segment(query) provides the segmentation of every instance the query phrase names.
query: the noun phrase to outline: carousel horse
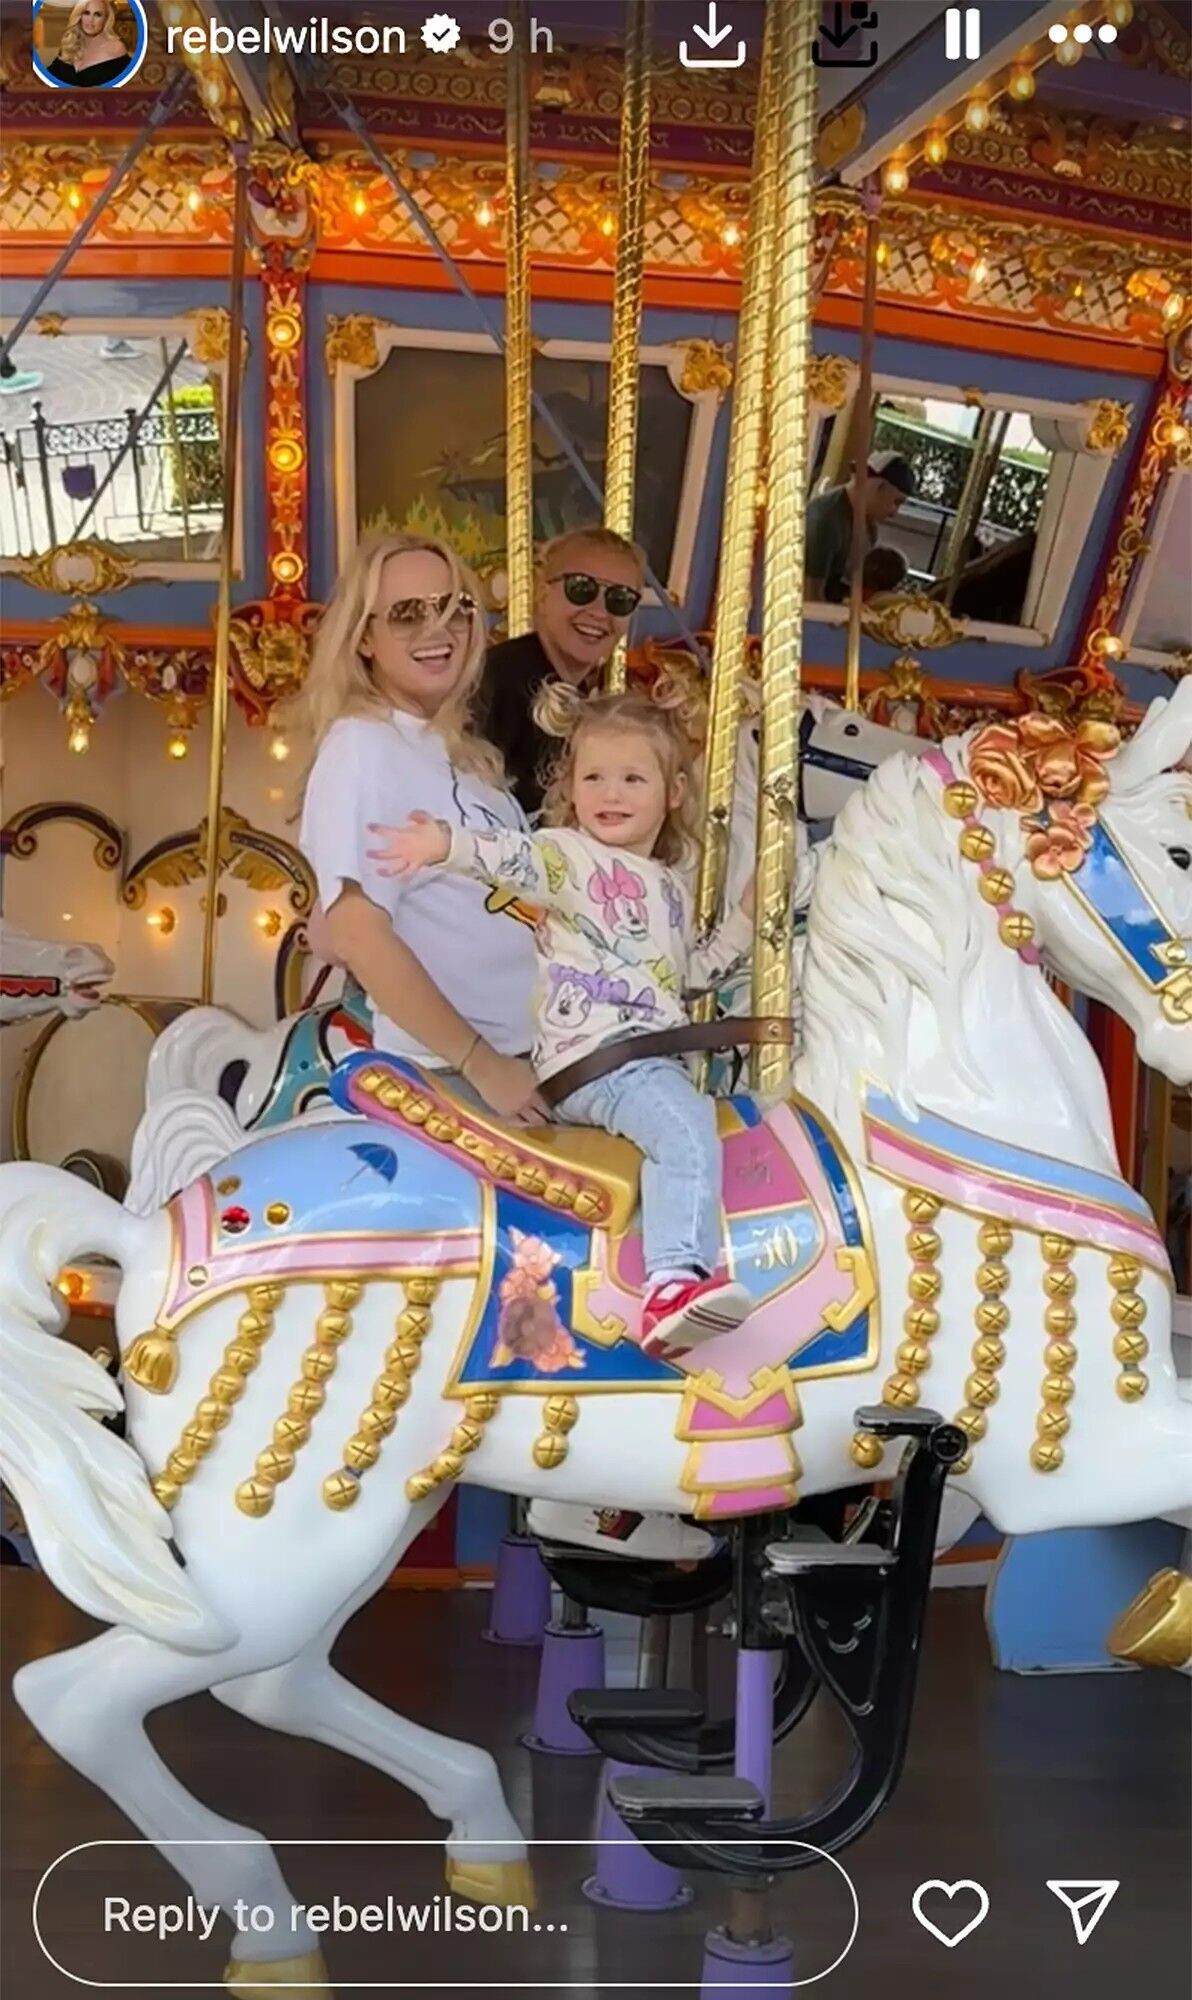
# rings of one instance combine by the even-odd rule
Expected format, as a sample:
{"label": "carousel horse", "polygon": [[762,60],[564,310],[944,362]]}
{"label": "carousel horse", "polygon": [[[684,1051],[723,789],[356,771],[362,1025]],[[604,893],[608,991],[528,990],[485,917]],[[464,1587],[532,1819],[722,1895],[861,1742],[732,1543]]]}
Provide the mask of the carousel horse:
{"label": "carousel horse", "polygon": [[[1192,1079],[1192,776],[1174,770],[1192,743],[1192,685],[1184,684],[1120,749],[1110,728],[1027,717],[886,762],[836,819],[811,896],[804,974],[805,1040],[790,1097],[723,1104],[724,1256],[755,1294],[750,1320],[676,1364],[648,1359],[637,1342],[643,1269],[635,1213],[639,1157],[625,1142],[582,1129],[503,1130],[400,1060],[362,1049],[339,1066],[332,1087],[340,1114],[247,1138],[222,1106],[203,1172],[143,1219],[47,1166],[0,1167],[0,1471],[19,1500],[43,1568],[77,1606],[116,1629],[18,1672],[15,1697],[43,1739],[116,1802],[170,1856],[202,1904],[267,1906],[276,1928],[236,1932],[229,1989],[255,1998],[268,1983],[320,1978],[321,1959],[267,1844],[204,1807],[166,1770],[143,1730],[147,1712],[204,1689],[255,1721],[340,1748],[400,1779],[447,1823],[448,1885],[476,1899],[530,1902],[529,1864],[490,1755],[395,1716],[329,1666],[335,1637],[459,1482],[722,1522],[844,1487],[890,1463],[885,1421],[859,1429],[853,1412],[878,1398],[900,1422],[921,1403],[949,1412],[969,1443],[955,1475],[998,1529],[1013,1534],[1153,1517],[1192,1503],[1192,1414],[1171,1365],[1169,1262],[1151,1214],[1118,1171],[1105,1083],[1090,1044],[1050,987],[1043,963],[1122,1015],[1145,1061],[1182,1086]],[[124,1393],[88,1355],[58,1343],[57,1271],[87,1251],[123,1269],[117,1312]],[[142,1150],[164,1149],[202,1100],[187,1091],[150,1107]],[[125,1407],[127,1439],[96,1420]]]}
{"label": "carousel horse", "polygon": [[104,988],[114,976],[114,965],[97,945],[82,942],[69,944],[38,939],[4,919],[0,919],[0,1026],[57,1012],[74,1019],[100,1006]]}
{"label": "carousel horse", "polygon": [[[330,1104],[330,1078],[339,1060],[372,1042],[371,1014],[364,994],[349,980],[341,998],[306,1009],[263,1031],[253,1030],[225,1009],[207,1007],[192,1008],[158,1037],[149,1060],[146,1100],[151,1106],[171,1091],[183,1089],[221,1096],[247,1130],[261,1131]],[[908,752],[907,736],[851,713],[817,694],[804,696],[801,714],[800,817],[801,823],[829,823],[850,796],[887,757]],[[758,729],[749,716],[739,735],[726,893],[730,906],[738,901],[753,868],[757,799]],[[723,995],[723,1011],[736,1014],[748,1008],[747,982],[742,981]]]}

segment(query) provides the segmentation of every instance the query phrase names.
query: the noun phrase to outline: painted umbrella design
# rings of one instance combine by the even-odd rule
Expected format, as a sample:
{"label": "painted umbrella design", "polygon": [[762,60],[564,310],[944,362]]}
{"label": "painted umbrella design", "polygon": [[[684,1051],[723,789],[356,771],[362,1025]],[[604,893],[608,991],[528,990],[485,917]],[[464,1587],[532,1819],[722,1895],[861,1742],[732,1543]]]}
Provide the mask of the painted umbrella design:
{"label": "painted umbrella design", "polygon": [[361,1161],[360,1168],[342,1185],[349,1186],[365,1172],[371,1170],[375,1172],[387,1183],[393,1183],[398,1170],[398,1161],[396,1153],[392,1148],[375,1142],[362,1142],[350,1146],[348,1150]]}

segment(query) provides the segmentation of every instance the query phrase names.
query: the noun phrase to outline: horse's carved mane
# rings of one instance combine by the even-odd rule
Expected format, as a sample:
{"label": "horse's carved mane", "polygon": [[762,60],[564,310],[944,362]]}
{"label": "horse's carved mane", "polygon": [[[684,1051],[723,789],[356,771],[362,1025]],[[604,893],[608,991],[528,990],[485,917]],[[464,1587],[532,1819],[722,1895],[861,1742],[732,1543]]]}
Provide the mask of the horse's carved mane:
{"label": "horse's carved mane", "polygon": [[[988,1092],[990,1082],[969,1042],[962,1002],[967,981],[981,958],[982,947],[953,826],[941,813],[929,775],[918,758],[896,757],[881,766],[838,816],[825,848],[810,908],[804,982],[804,1061],[820,1095],[833,1102],[853,1081],[844,1073],[841,1028],[847,1020],[855,1046],[867,1043],[874,1077],[899,1096],[909,1112],[917,1108],[909,1082],[908,1028],[916,995],[933,1007],[954,1068],[979,1095]],[[948,747],[959,769],[961,742]]]}

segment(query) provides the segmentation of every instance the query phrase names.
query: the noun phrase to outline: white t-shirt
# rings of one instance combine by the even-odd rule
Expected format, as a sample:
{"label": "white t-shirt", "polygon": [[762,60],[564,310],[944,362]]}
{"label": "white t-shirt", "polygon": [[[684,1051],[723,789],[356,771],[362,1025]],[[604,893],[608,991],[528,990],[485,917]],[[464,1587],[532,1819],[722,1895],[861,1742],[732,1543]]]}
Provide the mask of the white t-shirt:
{"label": "white t-shirt", "polygon": [[[382,877],[367,851],[378,844],[369,824],[398,824],[418,809],[472,832],[526,827],[520,808],[510,795],[452,767],[444,739],[423,720],[394,710],[390,718],[346,717],[334,724],[319,749],[305,794],[299,843],[316,876],[321,907],[328,912],[350,881],[390,917],[395,934],[406,944],[453,1007],[501,1054],[526,1054],[533,1036],[531,1001],[537,964],[533,936],[525,921],[505,913],[509,899],[470,879],[430,869],[406,879]],[[374,1007],[376,1047],[436,1069],[444,1059],[422,1048]]]}

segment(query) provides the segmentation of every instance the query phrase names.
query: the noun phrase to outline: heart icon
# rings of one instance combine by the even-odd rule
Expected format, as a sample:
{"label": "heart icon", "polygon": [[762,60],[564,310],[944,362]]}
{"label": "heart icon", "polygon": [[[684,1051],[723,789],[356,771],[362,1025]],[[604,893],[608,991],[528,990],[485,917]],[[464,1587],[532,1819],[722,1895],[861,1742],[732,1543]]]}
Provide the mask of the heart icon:
{"label": "heart icon", "polygon": [[[912,1898],[912,1911],[918,1922],[946,1947],[953,1948],[983,1923],[990,1906],[989,1896],[981,1884],[968,1879],[950,1883],[935,1878],[920,1884]],[[948,1899],[949,1903],[958,1896],[970,1896],[976,1900],[977,1911],[951,1935],[925,1914],[922,1906],[925,1898],[934,1892]],[[947,1913],[950,1917],[959,1917],[963,1910],[953,1910]]]}

